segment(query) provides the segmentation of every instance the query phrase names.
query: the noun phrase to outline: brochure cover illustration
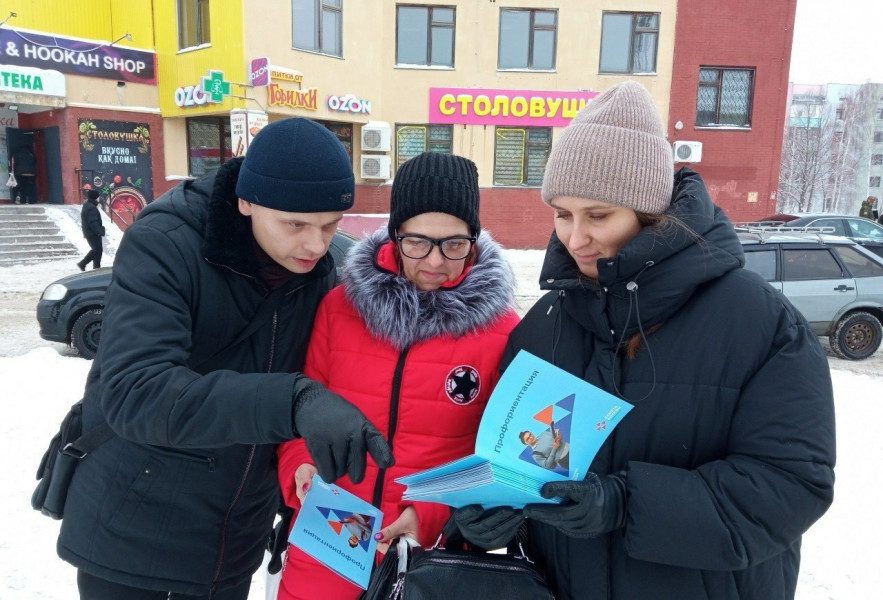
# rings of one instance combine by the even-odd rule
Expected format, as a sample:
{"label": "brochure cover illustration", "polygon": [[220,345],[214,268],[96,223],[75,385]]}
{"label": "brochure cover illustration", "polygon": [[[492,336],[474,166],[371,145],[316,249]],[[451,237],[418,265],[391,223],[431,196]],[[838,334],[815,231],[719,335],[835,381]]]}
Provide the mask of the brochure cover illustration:
{"label": "brochure cover illustration", "polygon": [[612,430],[631,409],[632,405],[561,369],[527,352],[522,350],[506,369],[490,398],[479,427],[474,454],[447,464],[397,479],[407,487],[403,499],[441,503],[456,507],[479,503],[487,508],[502,505],[520,507],[527,503],[549,503],[561,500],[544,498],[538,493],[543,484],[550,481],[583,479],[593,459]]}
{"label": "brochure cover illustration", "polygon": [[373,536],[381,529],[382,512],[371,504],[335,485],[325,483],[318,475],[314,475],[310,489],[306,495],[289,537],[289,542],[298,547],[346,579],[363,588],[367,588],[374,562],[377,543]]}

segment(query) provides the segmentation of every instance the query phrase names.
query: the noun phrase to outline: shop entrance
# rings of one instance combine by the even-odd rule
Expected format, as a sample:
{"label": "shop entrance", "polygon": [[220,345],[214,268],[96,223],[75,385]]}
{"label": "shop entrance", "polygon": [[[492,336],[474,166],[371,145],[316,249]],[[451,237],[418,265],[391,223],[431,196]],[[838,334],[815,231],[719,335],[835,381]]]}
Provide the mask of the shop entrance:
{"label": "shop entrance", "polygon": [[[17,200],[23,203],[41,203],[64,204],[63,193],[59,127],[48,127],[40,129],[23,129],[7,127],[6,132],[10,171],[14,173],[19,184],[13,191],[13,202]],[[16,164],[13,172],[13,160]]]}

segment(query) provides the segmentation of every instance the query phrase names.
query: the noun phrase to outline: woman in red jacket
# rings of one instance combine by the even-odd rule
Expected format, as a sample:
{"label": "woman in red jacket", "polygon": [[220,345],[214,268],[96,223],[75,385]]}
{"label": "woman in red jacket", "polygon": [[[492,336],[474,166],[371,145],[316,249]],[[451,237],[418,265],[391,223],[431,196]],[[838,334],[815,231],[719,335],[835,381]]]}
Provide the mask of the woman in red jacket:
{"label": "woman in red jacket", "polygon": [[[451,512],[445,505],[402,502],[403,487],[394,479],[471,454],[482,412],[499,375],[498,367],[508,335],[518,321],[514,306],[514,276],[498,244],[480,230],[477,169],[471,160],[443,153],[423,153],[399,167],[392,189],[389,229],[378,231],[351,249],[342,284],[325,296],[316,317],[304,372],[357,405],[384,434],[392,445],[396,462],[391,469],[379,469],[370,459],[364,480],[355,485],[345,477],[336,483],[380,508],[385,515],[378,547],[384,553],[392,539],[407,534],[425,545],[433,545]],[[360,590],[295,547],[289,547],[278,599],[356,599]],[[316,470],[306,446],[299,440],[279,446],[279,477],[285,501],[297,510]]]}

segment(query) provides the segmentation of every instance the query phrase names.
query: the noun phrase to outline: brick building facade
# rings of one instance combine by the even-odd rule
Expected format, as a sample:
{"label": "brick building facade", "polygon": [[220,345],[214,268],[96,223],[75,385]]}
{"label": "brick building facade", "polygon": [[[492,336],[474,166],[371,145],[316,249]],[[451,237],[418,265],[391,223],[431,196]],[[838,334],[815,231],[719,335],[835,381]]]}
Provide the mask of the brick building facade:
{"label": "brick building facade", "polygon": [[[698,163],[677,162],[676,166],[689,166],[702,175],[716,204],[720,205],[734,222],[757,220],[775,213],[787,100],[790,57],[797,0],[747,0],[740,2],[679,0],[668,130],[671,143],[693,141],[701,143],[701,159]],[[746,77],[750,79],[748,87],[744,85]]]}

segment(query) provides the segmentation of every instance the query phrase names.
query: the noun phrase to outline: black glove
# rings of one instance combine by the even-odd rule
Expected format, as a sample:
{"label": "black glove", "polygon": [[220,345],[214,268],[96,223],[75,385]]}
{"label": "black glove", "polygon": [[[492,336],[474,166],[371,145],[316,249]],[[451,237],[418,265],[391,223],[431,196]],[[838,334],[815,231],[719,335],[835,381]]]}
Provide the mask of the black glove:
{"label": "black glove", "polygon": [[452,520],[456,525],[465,539],[472,544],[487,550],[491,550],[503,547],[515,536],[524,519],[523,511],[504,506],[485,510],[481,505],[473,504],[457,509],[452,516]]}
{"label": "black glove", "polygon": [[566,501],[562,504],[530,504],[524,507],[525,517],[549,524],[570,537],[584,538],[597,536],[620,528],[625,525],[627,509],[625,473],[621,472],[600,478],[596,474],[589,472],[583,481],[548,482],[541,488],[541,495],[546,498],[562,497]]}
{"label": "black glove", "polygon": [[310,382],[294,398],[292,413],[295,436],[304,438],[320,475],[328,484],[348,473],[353,483],[359,483],[364,478],[367,460],[366,451],[370,453],[379,467],[390,468],[394,463],[391,449],[383,436],[356,406],[316,382]]}

